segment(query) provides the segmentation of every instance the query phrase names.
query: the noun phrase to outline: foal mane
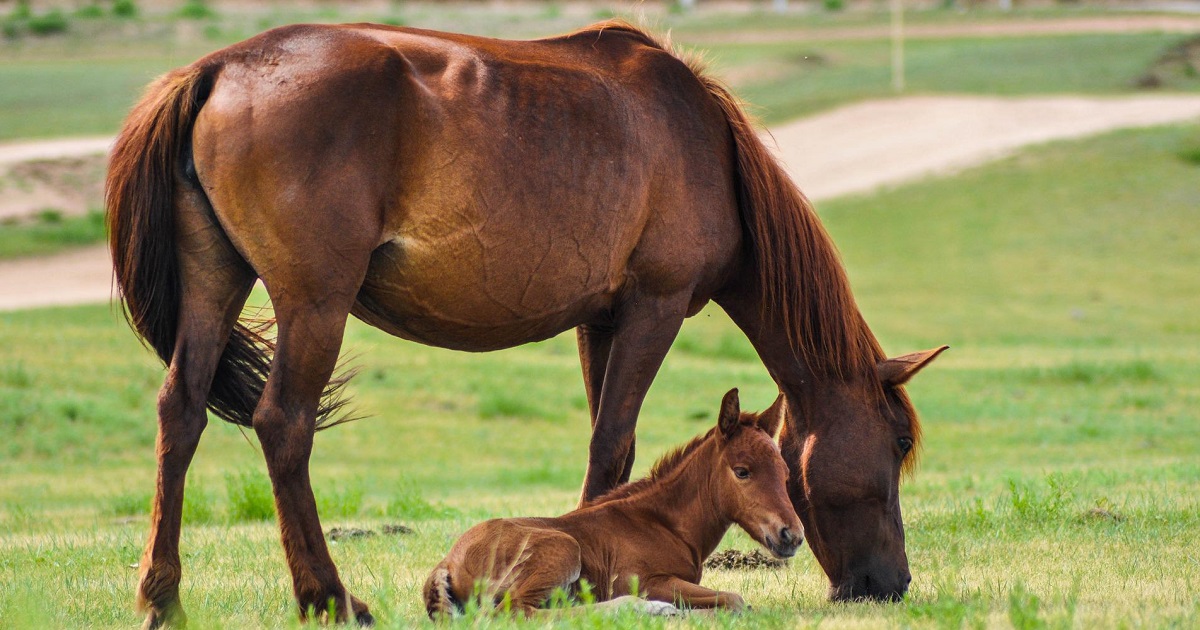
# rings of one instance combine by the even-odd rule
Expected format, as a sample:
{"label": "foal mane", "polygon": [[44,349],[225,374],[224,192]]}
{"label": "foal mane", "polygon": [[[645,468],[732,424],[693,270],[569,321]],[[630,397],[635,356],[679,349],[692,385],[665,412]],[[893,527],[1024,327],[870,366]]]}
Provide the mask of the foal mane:
{"label": "foal mane", "polygon": [[591,504],[595,505],[629,497],[640,494],[654,487],[669,474],[682,466],[689,456],[715,434],[716,426],[704,434],[695,437],[685,444],[669,451],[653,464],[650,471],[646,477],[619,486],[596,498]]}

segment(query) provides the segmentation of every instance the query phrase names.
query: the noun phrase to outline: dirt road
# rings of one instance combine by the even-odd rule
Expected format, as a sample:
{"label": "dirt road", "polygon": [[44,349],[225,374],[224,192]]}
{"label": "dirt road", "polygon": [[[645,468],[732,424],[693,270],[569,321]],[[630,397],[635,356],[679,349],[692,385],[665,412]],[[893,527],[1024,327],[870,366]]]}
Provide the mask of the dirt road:
{"label": "dirt road", "polygon": [[[1025,145],[1125,128],[1200,119],[1200,96],[1140,96],[1113,98],[1047,97],[1002,99],[983,97],[912,97],[858,103],[771,129],[779,154],[803,189],[816,200],[857,193],[968,167],[1001,157]],[[0,263],[0,310],[105,301],[110,298],[109,262],[105,248],[95,247],[57,256]],[[107,146],[102,139],[81,143],[80,151],[93,154]],[[66,144],[58,143],[40,148],[63,158]],[[9,158],[4,145],[0,145],[0,165]],[[21,150],[29,153],[39,148],[26,142]]]}
{"label": "dirt road", "polygon": [[[1115,15],[1056,19],[1013,19],[995,22],[980,22],[960,24],[909,24],[904,27],[905,37],[911,39],[933,39],[979,37],[1015,37],[1050,36],[1068,34],[1133,33],[1200,33],[1200,16],[1180,15]],[[689,44],[746,43],[760,44],[797,42],[887,39],[891,34],[890,25],[874,25],[853,27],[837,27],[703,33],[687,34],[686,38]]]}

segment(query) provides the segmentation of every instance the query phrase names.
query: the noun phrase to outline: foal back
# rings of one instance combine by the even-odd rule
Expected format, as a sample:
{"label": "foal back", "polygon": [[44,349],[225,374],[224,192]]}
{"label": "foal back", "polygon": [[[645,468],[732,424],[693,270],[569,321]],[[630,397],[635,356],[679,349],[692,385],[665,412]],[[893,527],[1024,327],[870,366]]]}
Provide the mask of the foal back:
{"label": "foal back", "polygon": [[635,280],[637,291],[657,295],[687,294],[694,311],[710,298],[737,259],[741,235],[734,191],[731,138],[724,114],[688,66],[637,31],[619,27],[594,29],[555,39],[513,42],[371,25],[289,27],[272,31],[218,54],[221,68],[192,135],[195,172],[237,250],[275,293],[311,294],[353,290],[355,315],[393,334],[433,345],[468,350],[491,350],[549,337],[570,327],[600,321]]}

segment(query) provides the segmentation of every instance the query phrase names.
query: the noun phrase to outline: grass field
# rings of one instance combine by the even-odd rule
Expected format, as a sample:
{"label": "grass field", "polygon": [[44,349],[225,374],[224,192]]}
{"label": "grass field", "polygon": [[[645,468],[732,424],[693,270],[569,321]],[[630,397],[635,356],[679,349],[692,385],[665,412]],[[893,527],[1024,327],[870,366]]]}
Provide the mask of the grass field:
{"label": "grass field", "polygon": [[[424,7],[378,14],[328,6],[308,11],[273,9],[256,13],[223,14],[208,20],[183,20],[172,14],[112,22],[75,20],[67,34],[0,41],[0,140],[115,132],[142,87],[158,74],[190,62],[211,51],[276,25],[306,21],[329,22],[367,20],[509,37],[533,37],[560,33],[615,14],[607,10],[579,11],[553,7],[495,9],[463,7],[440,9]],[[783,18],[769,14],[749,13],[718,18],[702,11],[694,15],[650,14],[648,21],[663,33],[670,29],[681,45],[700,44],[720,75],[727,77],[770,124],[853,100],[891,95],[889,44],[886,40],[797,42],[784,44],[706,42],[714,32],[741,34],[751,43],[756,32],[787,27],[821,28],[878,24],[883,17],[877,13],[796,15]],[[970,92],[982,94],[1117,93],[1132,91],[1135,80],[1166,50],[1187,36],[1175,34],[1104,35],[910,40],[907,49],[908,83],[910,93]],[[943,11],[921,11],[909,16],[912,23],[954,24],[980,18]],[[984,13],[986,20],[1035,20],[1089,12],[1025,11],[1011,17]],[[1200,89],[1199,81],[1185,81],[1171,89]]]}
{"label": "grass field", "polygon": [[[1195,410],[1200,403],[1200,251],[1193,240],[1200,221],[1200,127],[1181,125],[1046,146],[958,176],[823,205],[820,210],[842,251],[867,318],[892,354],[948,343],[954,347],[910,386],[925,423],[927,440],[920,470],[902,489],[914,583],[909,597],[898,605],[828,604],[823,574],[804,550],[785,571],[710,571],[705,584],[742,593],[755,609],[742,617],[693,618],[667,624],[701,627],[994,627],[1195,626],[1200,623],[1200,425]],[[416,534],[341,540],[332,549],[349,587],[372,605],[382,627],[408,627],[423,620],[417,588],[457,533],[488,516],[557,513],[572,507],[584,468],[588,423],[572,336],[500,353],[471,356],[404,343],[354,322],[345,346],[363,369],[352,386],[357,408],[372,418],[319,435],[312,472],[326,527],[407,524]],[[100,306],[0,314],[0,541],[0,626],[127,627],[139,621],[131,607],[153,476],[154,399],[163,372],[110,308]],[[291,626],[290,584],[276,537],[258,446],[229,425],[213,422],[205,436],[190,477],[183,543],[185,605],[198,627]],[[640,425],[638,472],[670,446],[708,428],[724,390],[740,386],[745,408],[761,408],[774,397],[774,387],[742,338],[720,312],[710,308],[688,322],[647,400]],[[574,625],[654,626],[658,621],[582,617]],[[750,539],[736,532],[723,545],[749,551]],[[504,626],[508,621],[475,619],[473,625]]]}

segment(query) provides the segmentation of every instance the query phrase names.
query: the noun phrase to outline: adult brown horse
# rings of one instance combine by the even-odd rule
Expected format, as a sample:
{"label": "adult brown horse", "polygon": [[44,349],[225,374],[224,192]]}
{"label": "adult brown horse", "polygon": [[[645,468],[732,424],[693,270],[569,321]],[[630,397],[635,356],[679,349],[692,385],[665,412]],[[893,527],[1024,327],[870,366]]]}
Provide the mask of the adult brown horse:
{"label": "adult brown horse", "polygon": [[[323,539],[307,467],[315,431],[337,405],[326,404],[348,313],[404,339],[460,350],[483,351],[520,345],[576,328],[593,426],[583,503],[629,479],[639,406],[684,318],[714,299],[747,335],[783,393],[790,411],[782,445],[792,471],[789,492],[836,597],[899,598],[909,582],[898,496],[899,477],[919,436],[916,415],[900,386],[939,351],[887,360],[857,309],[836,252],[809,203],[781,169],[729,92],[656,40],[624,23],[607,23],[561,37],[521,43],[374,25],[292,26],[269,31],[159,78],[130,114],[113,150],[107,184],[108,225],[117,281],[133,327],[170,367],[159,397],[158,479],[138,593],[150,626],[180,618],[178,541],[185,474],[206,423],[206,407],[225,420],[253,428],[261,443],[274,489],[283,543],[301,612],[336,602],[338,618],[371,619],[366,606],[346,593]],[[256,277],[262,280],[274,304],[278,337],[269,344],[238,317]]]}
{"label": "adult brown horse", "polygon": [[632,592],[653,601],[693,608],[744,609],[742,596],[699,586],[704,564],[734,522],[779,558],[792,557],[802,540],[802,528],[786,491],[787,467],[774,440],[782,418],[782,405],[774,405],[762,414],[742,413],[736,388],[724,395],[716,427],[658,460],[647,478],[620,486],[591,504],[556,518],[510,518],[489,520],[467,530],[432,572],[423,589],[426,610],[431,619],[459,613],[472,601],[485,611],[507,602],[514,610],[531,616],[558,589],[577,594],[583,580],[593,586],[594,599],[601,603]]}

